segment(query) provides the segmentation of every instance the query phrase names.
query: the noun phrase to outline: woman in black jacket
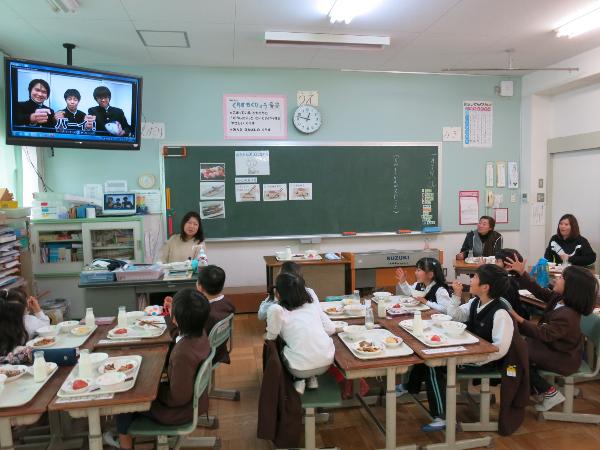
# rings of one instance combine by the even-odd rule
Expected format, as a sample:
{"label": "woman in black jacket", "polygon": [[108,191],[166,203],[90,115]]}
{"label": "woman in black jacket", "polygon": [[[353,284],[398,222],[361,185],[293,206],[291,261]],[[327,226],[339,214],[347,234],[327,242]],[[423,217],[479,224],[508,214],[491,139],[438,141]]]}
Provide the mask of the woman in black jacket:
{"label": "woman in black jacket", "polygon": [[481,216],[477,225],[477,229],[468,232],[466,236],[460,251],[456,256],[456,260],[461,260],[466,259],[471,250],[474,257],[483,257],[494,256],[502,247],[502,235],[494,230],[495,226],[495,219],[489,216]]}
{"label": "woman in black jacket", "polygon": [[552,236],[544,255],[547,260],[559,264],[567,262],[573,265],[586,266],[593,264],[596,260],[596,254],[592,249],[587,239],[580,235],[579,226],[576,218],[571,214],[565,214],[560,218],[556,234]]}

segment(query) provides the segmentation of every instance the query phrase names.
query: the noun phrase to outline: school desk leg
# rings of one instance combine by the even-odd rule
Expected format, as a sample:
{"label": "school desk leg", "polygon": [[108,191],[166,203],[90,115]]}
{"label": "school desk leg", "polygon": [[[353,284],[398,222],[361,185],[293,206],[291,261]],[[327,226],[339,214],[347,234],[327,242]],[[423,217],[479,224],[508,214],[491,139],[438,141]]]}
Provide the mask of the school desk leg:
{"label": "school desk leg", "polygon": [[396,449],[396,412],[397,408],[396,403],[396,395],[395,386],[396,374],[393,367],[388,367],[386,370],[386,434],[385,432],[386,440],[386,450]]}
{"label": "school desk leg", "polygon": [[449,357],[447,361],[447,376],[446,399],[446,421],[445,442],[437,444],[428,445],[421,447],[425,450],[445,450],[468,449],[482,447],[488,447],[491,443],[491,437],[487,436],[485,437],[456,441],[456,397],[457,391],[456,382],[456,367],[457,361],[456,357]]}
{"label": "school desk leg", "polygon": [[2,417],[0,420],[0,446],[2,450],[13,450],[14,448],[11,425],[10,421],[10,417]]}
{"label": "school desk leg", "polygon": [[89,442],[89,450],[103,450],[101,427],[99,409],[97,408],[93,408],[88,410],[88,420]]}

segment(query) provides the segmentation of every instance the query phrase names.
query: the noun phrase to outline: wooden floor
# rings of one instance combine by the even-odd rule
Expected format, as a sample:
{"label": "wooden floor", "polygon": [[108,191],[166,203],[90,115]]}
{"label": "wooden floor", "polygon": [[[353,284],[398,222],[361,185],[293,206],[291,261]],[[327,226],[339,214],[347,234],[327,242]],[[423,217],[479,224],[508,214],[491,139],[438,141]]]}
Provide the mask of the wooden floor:
{"label": "wooden floor", "polygon": [[[211,400],[210,413],[219,417],[220,427],[216,430],[197,429],[196,435],[219,436],[224,450],[242,450],[273,449],[270,443],[256,438],[256,428],[258,397],[262,374],[261,360],[264,328],[264,322],[260,322],[254,314],[236,315],[234,325],[234,340],[231,366],[222,365],[217,371],[217,387],[236,388],[241,391],[241,401]],[[531,406],[527,411],[525,423],[516,433],[509,437],[502,437],[494,433],[485,433],[493,435],[495,448],[505,450],[596,450],[600,448],[600,426],[547,421],[538,422]],[[322,446],[337,446],[345,450],[370,450],[384,447],[384,437],[361,407],[334,411],[332,423],[317,425],[317,445]],[[413,443],[421,445],[443,441],[442,433],[422,433],[419,428],[429,420],[416,404],[398,405],[397,417],[398,427],[398,445]],[[577,384],[582,390],[584,399],[576,399],[576,412],[600,413],[600,381]],[[459,406],[459,418],[475,420],[467,406]],[[375,412],[384,423],[384,408],[376,407]],[[480,433],[458,433],[458,437],[473,437]],[[376,386],[377,381],[372,379],[371,385]]]}

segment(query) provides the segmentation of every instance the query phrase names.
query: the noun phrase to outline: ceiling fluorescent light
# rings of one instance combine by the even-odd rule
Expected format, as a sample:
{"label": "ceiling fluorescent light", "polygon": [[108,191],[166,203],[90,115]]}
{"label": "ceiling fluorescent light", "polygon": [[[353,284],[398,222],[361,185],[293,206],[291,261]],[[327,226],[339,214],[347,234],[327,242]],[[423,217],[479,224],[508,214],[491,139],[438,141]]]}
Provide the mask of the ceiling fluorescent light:
{"label": "ceiling fluorescent light", "polygon": [[382,49],[389,46],[391,41],[389,36],[351,35],[336,34],[314,33],[284,32],[279,32],[267,31],[265,34],[265,40],[267,44],[272,45],[311,46],[319,46],[339,48],[362,49]]}
{"label": "ceiling fluorescent light", "polygon": [[600,27],[600,3],[595,3],[592,7],[587,9],[586,11],[582,11],[579,15],[574,18],[569,20],[558,28],[556,31],[556,36],[559,37],[567,36],[568,38],[572,38],[597,28]]}
{"label": "ceiling fluorescent light", "polygon": [[336,0],[329,12],[329,15],[331,23],[340,22],[344,22],[348,24],[357,16],[365,13],[372,9],[380,0]]}
{"label": "ceiling fluorescent light", "polygon": [[80,5],[78,0],[46,0],[53,12],[57,13],[61,11],[61,10],[66,13],[75,13],[78,9]]}

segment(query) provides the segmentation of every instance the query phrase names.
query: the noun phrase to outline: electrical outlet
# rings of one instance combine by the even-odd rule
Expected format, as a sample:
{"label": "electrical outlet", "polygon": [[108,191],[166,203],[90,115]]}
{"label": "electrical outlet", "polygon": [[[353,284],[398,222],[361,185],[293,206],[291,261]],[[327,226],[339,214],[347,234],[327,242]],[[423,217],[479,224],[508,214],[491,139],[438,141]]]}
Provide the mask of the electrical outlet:
{"label": "electrical outlet", "polygon": [[540,189],[544,187],[544,182],[543,178],[539,178],[541,179],[538,179],[538,188],[540,188]]}
{"label": "electrical outlet", "polygon": [[545,200],[545,194],[543,193],[537,193],[537,202],[540,203],[544,202]]}

